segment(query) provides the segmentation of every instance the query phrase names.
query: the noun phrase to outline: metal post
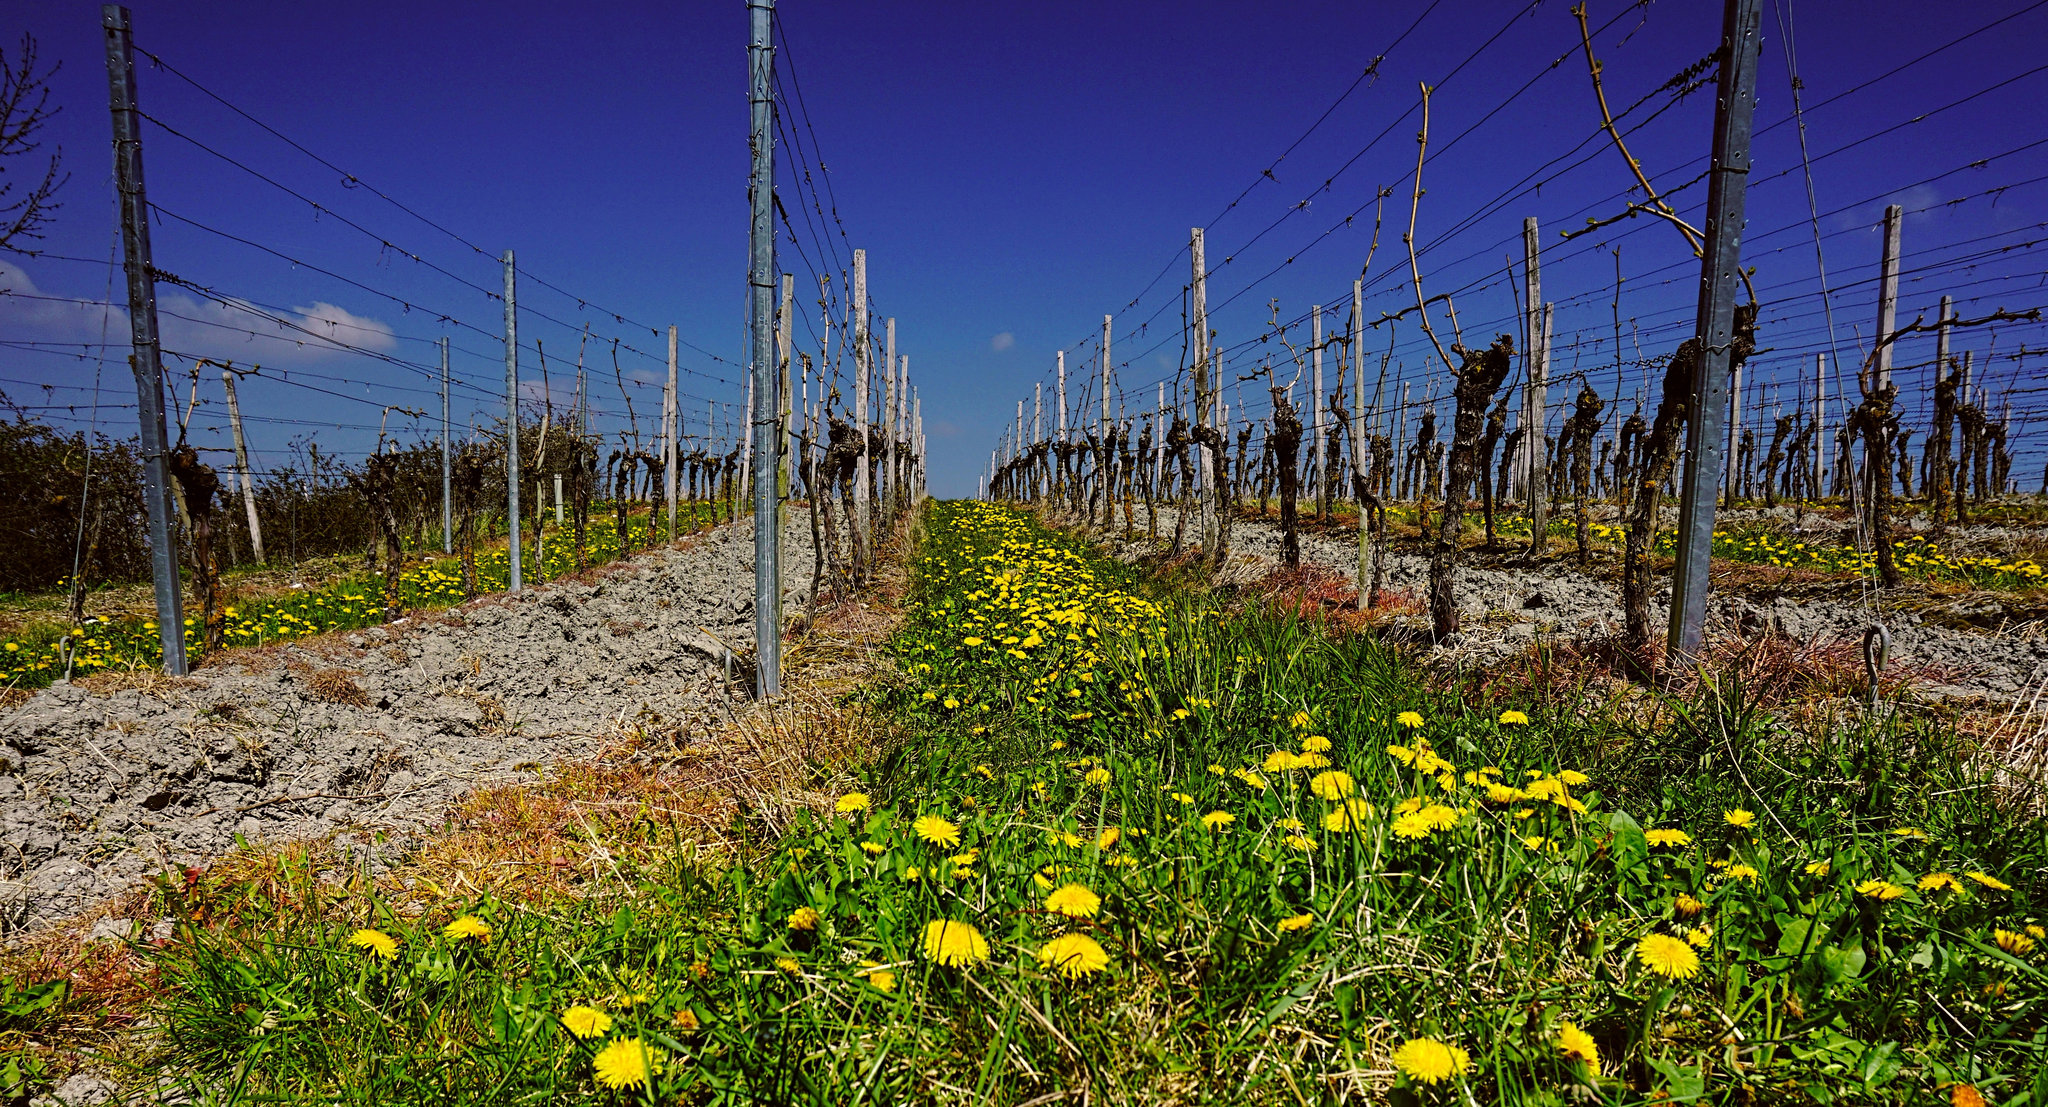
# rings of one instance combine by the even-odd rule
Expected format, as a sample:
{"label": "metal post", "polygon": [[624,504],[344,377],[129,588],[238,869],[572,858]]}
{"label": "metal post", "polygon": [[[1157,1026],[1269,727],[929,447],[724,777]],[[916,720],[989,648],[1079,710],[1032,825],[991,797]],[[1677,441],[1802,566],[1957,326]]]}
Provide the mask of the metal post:
{"label": "metal post", "polygon": [[669,540],[674,541],[676,529],[677,466],[678,448],[676,425],[679,408],[678,383],[678,328],[672,324],[668,329],[667,376],[663,401],[662,442],[663,489],[667,507],[667,530]]}
{"label": "metal post", "polygon": [[187,674],[178,560],[171,528],[166,463],[167,438],[162,393],[160,351],[137,104],[133,65],[130,12],[124,5],[103,5],[102,16],[110,83],[110,102],[133,352],[130,360],[138,392],[139,430],[157,619],[165,671],[173,675]]}
{"label": "metal post", "polygon": [[1525,511],[1531,520],[1531,556],[1540,556],[1546,551],[1549,497],[1546,467],[1547,389],[1548,352],[1544,340],[1544,307],[1541,294],[1539,225],[1535,217],[1526,217],[1524,222],[1526,339],[1525,366],[1527,384],[1524,399],[1521,471],[1523,479]]}
{"label": "metal post", "polygon": [[266,561],[250,466],[234,383],[235,371],[230,367],[223,367],[223,379],[235,452],[236,468],[249,528],[253,558],[258,564]]}
{"label": "metal post", "polygon": [[450,451],[450,408],[449,339],[444,336],[438,342],[441,367],[443,432],[441,438],[441,462],[444,554],[452,554],[451,456]]}
{"label": "metal post", "polygon": [[504,273],[506,387],[507,409],[507,448],[506,465],[508,492],[508,591],[517,592],[522,589],[520,531],[520,482],[518,432],[518,349],[516,324],[514,251],[507,249],[502,258]]}
{"label": "metal post", "polygon": [[1688,430],[1688,447],[1668,643],[1670,653],[1687,663],[1697,657],[1703,634],[1718,477],[1721,473],[1722,423],[1727,413],[1727,378],[1732,356],[1735,301],[1739,270],[1759,42],[1759,0],[1726,0],[1713,154],[1709,182],[1707,240],[1702,262],[1696,333],[1699,350]]}
{"label": "metal post", "polygon": [[[754,606],[757,667],[757,696],[767,700],[780,695],[781,593],[776,477],[774,468],[779,453],[775,438],[780,403],[774,341],[775,246],[774,239],[774,126],[772,30],[775,0],[748,0],[751,29],[749,52],[752,168],[750,183],[751,205],[749,294],[752,397],[751,416],[756,581]],[[865,316],[865,296],[856,307]],[[861,274],[864,282],[864,255],[860,255]]]}
{"label": "metal post", "polygon": [[859,450],[854,479],[855,526],[865,549],[872,551],[868,491],[868,476],[871,462],[868,446],[868,400],[871,358],[868,313],[866,252],[863,248],[854,250],[854,285],[848,311],[854,337],[855,374],[854,403],[854,428],[858,437]]}
{"label": "metal post", "polygon": [[[1194,331],[1191,347],[1194,365],[1194,381],[1196,422],[1206,425],[1214,387],[1209,356],[1209,331],[1206,313],[1205,231],[1202,227],[1191,228],[1191,306],[1190,321]],[[1201,537],[1205,549],[1213,549],[1217,532],[1216,505],[1206,478],[1212,466],[1208,446],[1202,445],[1198,451],[1201,496],[1199,506]]]}

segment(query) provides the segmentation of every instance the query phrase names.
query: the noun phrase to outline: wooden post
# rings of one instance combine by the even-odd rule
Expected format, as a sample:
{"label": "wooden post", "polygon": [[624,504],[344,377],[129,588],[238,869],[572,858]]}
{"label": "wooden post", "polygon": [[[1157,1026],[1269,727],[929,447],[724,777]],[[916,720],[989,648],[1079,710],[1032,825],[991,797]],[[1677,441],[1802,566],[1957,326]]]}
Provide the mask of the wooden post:
{"label": "wooden post", "polygon": [[[450,415],[449,339],[444,336],[437,341],[440,356],[442,413],[441,460],[444,554],[453,554],[452,533]],[[578,397],[580,406],[582,382],[579,352]],[[579,417],[577,434],[581,435],[581,422]]]}
{"label": "wooden post", "polygon": [[1359,513],[1358,555],[1356,584],[1359,610],[1369,608],[1372,571],[1371,526],[1368,517],[1368,497],[1371,493],[1365,486],[1369,448],[1363,382],[1363,280],[1354,279],[1349,335],[1354,385],[1351,443],[1355,498]]}
{"label": "wooden post", "polygon": [[231,367],[223,367],[223,380],[235,452],[236,474],[240,487],[249,529],[253,558],[258,564],[266,561],[251,472],[234,382],[235,372]]}
{"label": "wooden post", "polygon": [[1724,506],[1732,506],[1736,498],[1739,472],[1739,462],[1738,451],[1742,418],[1742,368],[1739,364],[1730,372],[1728,401],[1729,409],[1722,482],[1722,494]]}
{"label": "wooden post", "polygon": [[1817,352],[1814,372],[1813,419],[1811,471],[1811,490],[1813,500],[1823,498],[1825,494],[1826,457],[1825,434],[1825,374],[1826,352]]}
{"label": "wooden post", "polygon": [[1324,433],[1324,394],[1322,326],[1323,308],[1319,303],[1311,307],[1312,332],[1311,337],[1312,393],[1309,399],[1311,410],[1310,430],[1313,437],[1311,453],[1313,468],[1312,478],[1316,491],[1321,515],[1326,516],[1330,500],[1329,491],[1326,485],[1326,439]]}
{"label": "wooden post", "polygon": [[893,484],[896,450],[896,320],[892,316],[886,320],[886,354],[884,363],[883,408],[884,446],[879,485],[882,503],[881,512],[885,519],[890,516],[894,498]]}
{"label": "wooden post", "polygon": [[794,275],[785,273],[782,278],[777,333],[777,355],[779,363],[780,384],[776,438],[777,462],[778,519],[781,515],[783,499],[793,495],[791,459],[792,413],[793,289]]}

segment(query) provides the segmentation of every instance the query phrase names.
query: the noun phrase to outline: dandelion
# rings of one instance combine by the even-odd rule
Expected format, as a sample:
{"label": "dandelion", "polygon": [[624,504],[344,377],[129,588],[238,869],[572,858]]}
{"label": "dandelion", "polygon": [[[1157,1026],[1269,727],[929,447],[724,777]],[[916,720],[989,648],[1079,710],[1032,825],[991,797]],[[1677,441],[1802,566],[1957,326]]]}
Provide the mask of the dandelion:
{"label": "dandelion", "polygon": [[1832,864],[1830,860],[1824,859],[1805,864],[1802,871],[1808,876],[1824,877],[1832,873]]}
{"label": "dandelion", "polygon": [[989,959],[989,946],[979,930],[969,923],[950,920],[938,920],[927,924],[924,932],[922,948],[926,958],[944,965],[965,968]]}
{"label": "dandelion", "polygon": [[1120,827],[1110,826],[1103,829],[1098,836],[1097,842],[1099,850],[1108,850],[1117,845],[1122,836]]}
{"label": "dandelion", "polygon": [[1526,713],[1519,710],[1510,709],[1502,712],[1498,719],[1499,725],[1528,725],[1530,721]]}
{"label": "dandelion", "polygon": [[1216,810],[1201,816],[1201,822],[1212,831],[1221,831],[1236,822],[1236,816],[1228,811]]}
{"label": "dandelion", "polygon": [[1754,825],[1756,817],[1754,812],[1738,808],[1724,812],[1724,821],[1730,826],[1739,829],[1749,829]]}
{"label": "dandelion", "polygon": [[1070,933],[1054,939],[1039,950],[1037,957],[1041,964],[1054,969],[1070,981],[1106,969],[1108,962],[1107,953],[1094,939],[1084,934]]}
{"label": "dandelion", "polygon": [[2036,940],[2027,934],[2001,929],[1993,929],[1993,939],[1998,948],[2009,954],[2016,956],[2023,956],[2032,952],[2036,945]]}
{"label": "dandelion", "polygon": [[1312,717],[1305,711],[1297,711],[1290,718],[1290,724],[1296,729],[1307,730],[1312,724]]}
{"label": "dandelion", "polygon": [[347,944],[361,948],[371,955],[388,962],[396,958],[399,943],[388,935],[378,930],[365,928],[354,931]]}
{"label": "dandelion", "polygon": [[1299,834],[1290,834],[1284,840],[1286,845],[1291,849],[1306,853],[1315,851],[1318,847],[1315,841]]}
{"label": "dandelion", "polygon": [[695,1012],[691,1009],[686,1007],[676,1012],[671,1018],[670,1023],[679,1033],[686,1034],[694,1033],[701,1028],[701,1023]]}
{"label": "dandelion", "polygon": [[850,814],[868,809],[870,805],[870,798],[866,793],[853,792],[841,796],[836,803],[835,809],[838,814]]}
{"label": "dandelion", "polygon": [[1659,975],[1673,979],[1689,979],[1698,973],[1700,967],[1697,952],[1683,940],[1669,935],[1652,933],[1642,938],[1637,944],[1637,958],[1644,967]]}
{"label": "dandelion", "polygon": [[1591,779],[1586,774],[1574,769],[1568,769],[1558,774],[1558,779],[1567,785],[1574,787],[1588,783]]}
{"label": "dandelion", "polygon": [[1459,1046],[1428,1038],[1415,1038],[1404,1042],[1394,1053],[1392,1059],[1398,1068],[1412,1079],[1433,1085],[1461,1074],[1470,1068],[1469,1054]]}
{"label": "dandelion", "polygon": [[1881,879],[1872,878],[1856,885],[1856,891],[1860,894],[1884,902],[1889,902],[1903,897],[1908,890],[1898,885]]}
{"label": "dandelion", "polygon": [[1099,766],[1088,771],[1084,777],[1085,782],[1096,787],[1106,786],[1111,781],[1111,774],[1107,769]]}
{"label": "dandelion", "polygon": [[627,1037],[613,1040],[593,1058],[594,1074],[599,1083],[615,1091],[631,1087],[648,1088],[654,1075],[660,1071],[665,1055],[663,1051],[645,1044],[637,1037]]}
{"label": "dandelion", "polygon": [[1658,828],[1645,831],[1645,837],[1651,848],[1676,848],[1689,845],[1692,841],[1689,835],[1683,830],[1668,828]]}
{"label": "dandelion", "polygon": [[1424,725],[1424,719],[1420,713],[1411,710],[1399,713],[1396,717],[1396,722],[1403,727],[1411,729],[1418,729]]}
{"label": "dandelion", "polygon": [[957,825],[941,817],[928,815],[919,817],[913,824],[913,829],[919,838],[928,843],[945,848],[957,848],[960,843],[960,833]]}
{"label": "dandelion", "polygon": [[1093,918],[1099,912],[1101,901],[1099,896],[1084,885],[1071,883],[1059,888],[1048,896],[1044,904],[1046,910],[1072,918]]}
{"label": "dandelion", "polygon": [[560,1017],[564,1027],[579,1039],[590,1039],[604,1035],[612,1028],[613,1020],[601,1010],[585,1005],[576,1005],[565,1010]]}
{"label": "dandelion", "polygon": [[1684,917],[1691,917],[1701,912],[1705,906],[1703,902],[1688,893],[1679,893],[1674,900],[1674,908],[1678,914]]}
{"label": "dandelion", "polygon": [[815,932],[821,920],[819,913],[809,906],[803,906],[798,908],[788,916],[787,923],[789,929],[795,931]]}
{"label": "dandelion", "polygon": [[1320,798],[1332,802],[1340,801],[1352,794],[1356,787],[1354,779],[1345,772],[1333,770],[1317,774],[1311,781],[1311,791]]}
{"label": "dandelion", "polygon": [[1989,889],[1999,891],[2011,891],[2011,886],[1999,879],[1981,871],[1967,871],[1964,876]]}
{"label": "dandelion", "polygon": [[1957,893],[1963,891],[1963,886],[1955,876],[1946,872],[1935,872],[1922,877],[1917,882],[1918,889],[1924,892],[1944,892]]}
{"label": "dandelion", "polygon": [[1311,735],[1304,738],[1301,743],[1302,751],[1310,753],[1319,753],[1328,752],[1332,747],[1332,743],[1327,737],[1319,735]]}
{"label": "dandelion", "polygon": [[1914,827],[1903,827],[1894,829],[1890,833],[1899,838],[1925,841],[1928,836],[1921,829]]}
{"label": "dandelion", "polygon": [[1583,1062],[1591,1070],[1597,1072],[1600,1066],[1597,1043],[1589,1033],[1568,1020],[1559,1023],[1556,1045],[1567,1059]]}
{"label": "dandelion", "polygon": [[886,847],[880,843],[870,840],[861,842],[859,847],[862,852],[870,856],[877,856],[886,851]]}
{"label": "dandelion", "polygon": [[897,983],[897,978],[894,972],[882,968],[878,962],[864,960],[859,963],[858,975],[864,977],[870,985],[885,993],[894,993]]}
{"label": "dandelion", "polygon": [[1328,831],[1338,833],[1362,831],[1366,820],[1372,813],[1372,807],[1361,799],[1354,797],[1327,813],[1324,818],[1324,828]]}
{"label": "dandelion", "polygon": [[1278,924],[1278,931],[1283,934],[1305,930],[1313,926],[1316,918],[1313,914],[1305,913],[1282,918]]}
{"label": "dandelion", "polygon": [[488,944],[491,940],[493,932],[490,926],[473,915],[464,915],[452,921],[442,930],[443,936],[453,941],[471,940],[481,944]]}

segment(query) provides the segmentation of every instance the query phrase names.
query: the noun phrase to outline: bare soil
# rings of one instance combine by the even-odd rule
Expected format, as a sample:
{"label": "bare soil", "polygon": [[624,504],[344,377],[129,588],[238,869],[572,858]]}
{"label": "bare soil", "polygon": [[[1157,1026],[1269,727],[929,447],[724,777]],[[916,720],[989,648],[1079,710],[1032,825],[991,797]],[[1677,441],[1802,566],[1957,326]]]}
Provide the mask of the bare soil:
{"label": "bare soil", "polygon": [[[108,675],[42,690],[0,720],[0,931],[46,926],[167,871],[212,860],[239,844],[330,835],[374,867],[393,862],[444,815],[450,800],[481,785],[528,779],[548,763],[589,753],[600,742],[641,721],[701,734],[729,719],[733,698],[727,651],[752,652],[753,584],[752,522],[742,520],[586,574],[381,627],[226,654],[187,678]],[[792,524],[783,536],[786,619],[812,572],[808,535]]]}

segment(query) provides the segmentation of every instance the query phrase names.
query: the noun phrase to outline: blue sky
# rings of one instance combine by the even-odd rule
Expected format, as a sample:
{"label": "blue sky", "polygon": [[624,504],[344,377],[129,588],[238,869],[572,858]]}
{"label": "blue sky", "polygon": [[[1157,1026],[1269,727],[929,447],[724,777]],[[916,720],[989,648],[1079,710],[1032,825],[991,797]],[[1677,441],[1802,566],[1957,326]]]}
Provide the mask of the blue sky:
{"label": "blue sky", "polygon": [[[1558,231],[1622,209],[1631,177],[1606,145],[1567,5],[856,5],[785,2],[782,71],[809,178],[785,146],[778,186],[802,247],[780,246],[804,302],[856,245],[868,249],[875,308],[893,318],[925,406],[936,493],[969,494],[996,436],[1065,348],[1073,375],[1093,374],[1102,314],[1114,313],[1118,397],[1134,412],[1179,371],[1188,228],[1208,226],[1211,300],[1234,375],[1254,373],[1279,344],[1258,342],[1276,297],[1282,321],[1343,302],[1368,253],[1375,189],[1394,188],[1369,277],[1368,320],[1412,302],[1404,247],[1421,80],[1436,85],[1417,234],[1425,290],[1453,297],[1470,343],[1514,326],[1507,271],[1524,215],[1543,220],[1546,298],[1558,302],[1555,375],[1576,370],[1613,393],[1615,247],[1621,249],[1623,361],[1667,351],[1689,330],[1698,268],[1673,228],[1641,217],[1567,242]],[[140,58],[146,163],[158,267],[298,327],[324,329],[389,360],[325,348],[274,322],[169,285],[160,289],[179,397],[192,356],[265,366],[242,394],[264,465],[290,464],[293,440],[347,453],[369,449],[383,406],[434,408],[431,340],[452,337],[458,425],[503,402],[499,250],[517,249],[523,280],[521,339],[541,341],[558,398],[581,337],[603,428],[623,429],[622,378],[645,429],[669,323],[682,329],[686,430],[700,434],[708,405],[734,403],[744,335],[747,155],[744,5],[283,5],[143,3],[134,8],[136,43],[231,103],[481,249],[483,254],[369,194]],[[1767,305],[1753,380],[1781,383],[1757,399],[1789,404],[1818,350],[1855,362],[1872,331],[1878,217],[1887,201],[1907,206],[1902,320],[1952,291],[1968,315],[2041,305],[2048,135],[2039,44],[2048,40],[2048,8],[2032,0],[1962,5],[1767,1],[1747,260]],[[88,423],[97,378],[104,430],[132,431],[124,316],[88,302],[106,299],[114,229],[103,57],[95,3],[10,3],[0,8],[0,36],[37,35],[65,112],[49,134],[73,174],[42,258],[1,257],[0,390],[66,426]],[[1636,152],[1661,190],[1687,184],[1703,169],[1712,118],[1712,87],[1677,101],[1653,91],[1716,45],[1720,5],[1670,0],[1635,8],[1592,2],[1608,95]],[[2011,395],[2024,487],[2040,478],[2043,398],[2039,326],[2012,325],[1958,339]],[[1785,21],[1792,19],[1834,327],[1824,311],[1788,79]],[[1373,352],[1393,351],[1389,381],[1429,393],[1426,339],[1407,326],[1367,332]],[[191,435],[222,445],[218,373],[206,375]],[[1909,423],[1923,407],[1924,368],[1900,372]],[[1673,201],[1698,223],[1706,189],[1694,184]],[[1899,363],[1923,363],[1933,343],[1907,339]],[[541,365],[529,346],[522,376],[538,397]],[[1622,366],[1625,407],[1642,374]]]}

